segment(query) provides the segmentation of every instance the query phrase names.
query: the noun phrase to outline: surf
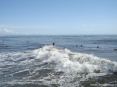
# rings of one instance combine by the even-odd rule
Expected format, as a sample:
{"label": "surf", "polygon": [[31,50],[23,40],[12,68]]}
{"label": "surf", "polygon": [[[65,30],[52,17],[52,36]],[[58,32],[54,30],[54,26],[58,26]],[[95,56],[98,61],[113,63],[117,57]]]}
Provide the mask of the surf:
{"label": "surf", "polygon": [[[50,45],[46,45],[42,47],[32,50],[30,50],[22,52],[14,52],[4,53],[0,53],[0,63],[1,67],[0,68],[1,70],[0,75],[3,81],[6,80],[6,81],[2,86],[5,84],[10,85],[26,85],[30,84],[35,85],[41,86],[39,85],[51,86],[55,85],[61,87],[72,87],[76,86],[80,87],[80,86],[83,82],[83,85],[86,84],[85,81],[91,81],[88,83],[91,83],[92,79],[96,82],[94,79],[101,76],[102,77],[106,75],[110,76],[111,77],[110,75],[114,76],[113,75],[115,71],[116,73],[117,69],[117,63],[116,61],[112,61],[105,58],[101,58],[94,55],[90,54],[75,52],[71,51],[70,49],[64,48],[59,47]],[[5,76],[7,79],[7,80],[3,77]],[[5,72],[8,71],[10,72]]]}
{"label": "surf", "polygon": [[33,52],[35,55],[37,59],[41,59],[43,63],[44,62],[54,62],[58,65],[55,67],[59,70],[67,72],[71,72],[72,71],[80,73],[105,73],[107,74],[112,72],[116,72],[117,70],[117,62],[113,61],[103,58],[98,57],[91,54],[87,54],[83,53],[73,52],[66,48],[64,49],[59,47],[51,46],[47,45],[49,46],[45,46],[41,48],[34,50]]}

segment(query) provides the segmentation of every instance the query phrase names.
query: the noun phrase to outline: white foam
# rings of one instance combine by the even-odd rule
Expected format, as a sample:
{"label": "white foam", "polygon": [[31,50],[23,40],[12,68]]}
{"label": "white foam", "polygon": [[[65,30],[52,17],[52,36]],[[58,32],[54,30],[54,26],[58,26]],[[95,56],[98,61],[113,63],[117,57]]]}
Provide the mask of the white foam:
{"label": "white foam", "polygon": [[17,64],[21,65],[26,64],[32,61],[31,59],[30,61],[30,57],[33,57],[32,51],[28,51],[24,52],[12,52],[4,53],[0,53],[0,66],[3,67],[1,66],[12,65],[19,65]]}
{"label": "white foam", "polygon": [[54,46],[44,46],[43,48],[37,49],[32,52],[35,54],[35,55],[37,59],[41,59],[44,62],[55,62],[57,64],[56,69],[66,72],[70,72],[85,73],[92,73],[96,72],[101,73],[110,73],[108,72],[112,71],[110,72],[117,71],[117,62],[115,62],[102,58],[100,58],[90,54],[79,53],[75,52],[71,52],[70,50],[66,49],[61,49]]}
{"label": "white foam", "polygon": [[[115,71],[117,71],[117,62],[112,61],[104,58],[100,58],[96,56],[89,54],[80,53],[76,52],[73,52],[68,49],[64,49],[49,45],[50,46],[45,46],[41,48],[33,50],[33,51],[20,52],[4,53],[0,53],[0,66],[4,66],[8,64],[13,65],[13,64],[20,65],[23,67],[22,69],[17,71],[17,72],[12,73],[13,76],[16,76],[21,73],[25,72],[29,74],[29,76],[23,77],[21,80],[21,81],[15,79],[9,83],[7,84],[26,84],[30,82],[33,83],[40,81],[42,81],[44,85],[45,84],[59,84],[60,86],[61,87],[71,87],[80,85],[80,81],[84,81],[90,77],[99,76],[105,75],[111,73]],[[47,73],[48,75],[44,77],[38,77],[39,71],[45,69],[49,68],[53,70],[53,68],[54,68],[55,72],[51,72]],[[60,74],[59,76],[55,75],[56,71],[57,72],[61,71],[65,73]],[[55,67],[48,67],[49,63],[51,64]],[[33,79],[32,78],[36,76],[37,74],[37,78]],[[30,59],[31,56],[34,59]],[[0,72],[1,74],[3,73],[1,72]],[[47,63],[47,67],[46,65]],[[2,67],[1,69],[3,69]],[[28,66],[30,67],[27,67]],[[48,79],[50,80],[47,80]]]}

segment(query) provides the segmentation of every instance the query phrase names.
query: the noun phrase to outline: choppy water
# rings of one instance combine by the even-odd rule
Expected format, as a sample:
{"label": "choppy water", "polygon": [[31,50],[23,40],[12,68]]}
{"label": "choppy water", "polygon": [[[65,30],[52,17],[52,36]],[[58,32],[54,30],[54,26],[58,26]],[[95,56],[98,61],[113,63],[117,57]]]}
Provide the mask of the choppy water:
{"label": "choppy water", "polygon": [[[116,87],[117,81],[117,50],[116,52],[117,46],[117,36],[106,36],[102,35],[104,36],[6,36],[0,37],[0,87]],[[51,46],[52,42],[55,42],[56,46]]]}

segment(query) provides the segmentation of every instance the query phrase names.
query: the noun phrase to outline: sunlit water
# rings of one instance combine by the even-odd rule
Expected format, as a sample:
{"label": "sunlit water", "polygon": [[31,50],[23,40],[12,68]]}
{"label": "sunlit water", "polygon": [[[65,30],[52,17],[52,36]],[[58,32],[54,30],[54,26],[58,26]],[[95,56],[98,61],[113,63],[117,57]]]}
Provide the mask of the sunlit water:
{"label": "sunlit water", "polygon": [[[117,50],[117,36],[106,36],[102,35],[104,36],[6,36],[0,37],[0,87],[109,87],[116,87],[117,81],[117,53],[116,48]],[[55,46],[50,45],[54,42]]]}

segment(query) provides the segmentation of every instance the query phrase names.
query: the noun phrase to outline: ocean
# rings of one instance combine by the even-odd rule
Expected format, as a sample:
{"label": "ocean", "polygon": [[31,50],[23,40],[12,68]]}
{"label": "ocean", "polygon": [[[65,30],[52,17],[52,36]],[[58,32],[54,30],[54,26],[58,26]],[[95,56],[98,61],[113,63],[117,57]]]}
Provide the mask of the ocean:
{"label": "ocean", "polygon": [[[39,35],[41,36],[33,35],[28,35],[26,36],[0,36],[0,87],[117,87],[117,35],[78,35],[80,36],[74,35],[76,36],[68,35]],[[54,46],[51,44],[55,43],[55,45]]]}

